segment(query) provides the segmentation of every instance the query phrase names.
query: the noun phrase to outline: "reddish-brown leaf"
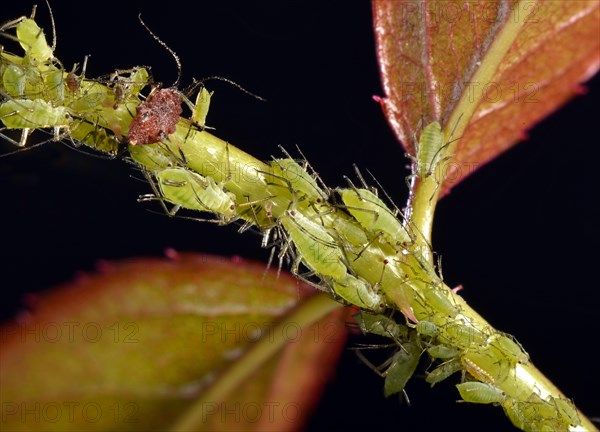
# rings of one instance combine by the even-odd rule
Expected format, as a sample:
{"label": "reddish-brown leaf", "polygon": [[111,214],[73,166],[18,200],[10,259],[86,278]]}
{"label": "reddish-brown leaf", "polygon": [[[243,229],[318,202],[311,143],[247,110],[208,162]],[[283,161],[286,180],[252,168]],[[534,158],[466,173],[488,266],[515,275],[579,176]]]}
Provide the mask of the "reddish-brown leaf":
{"label": "reddish-brown leaf", "polygon": [[[198,255],[179,254],[169,259],[142,259],[103,265],[100,274],[80,277],[76,282],[37,297],[16,321],[1,326],[0,374],[3,430],[164,430],[186,412],[205,391],[220,380],[234,363],[244,361],[245,354],[258,338],[273,337],[274,325],[299,308],[316,290],[299,283],[289,275],[264,274],[264,264]],[[298,429],[306,419],[324,381],[321,370],[312,363],[319,356],[336,358],[346,337],[340,313],[315,325],[335,328],[333,333],[290,325],[286,349],[263,365],[245,382],[241,382],[231,400],[240,402],[233,413],[206,421],[212,430],[255,428],[258,420],[264,427]],[[298,391],[293,395],[280,384],[283,380]],[[311,360],[297,369],[299,356],[307,356]],[[256,407],[261,410],[257,420]]]}
{"label": "reddish-brown leaf", "polygon": [[[397,137],[408,151],[414,154],[414,140],[423,125],[438,119],[448,130],[456,126],[447,122],[463,114],[458,128],[460,138],[444,181],[444,193],[478,168],[522,139],[526,130],[563,104],[579,92],[579,84],[595,74],[600,64],[600,2],[596,0],[520,1],[513,0],[477,1],[430,1],[373,0],[373,7],[377,49],[385,96],[380,100],[386,116]],[[512,44],[495,65],[498,55],[494,42],[521,18],[525,23],[514,31]],[[494,68],[493,78],[485,82],[472,81],[475,73],[492,64]],[[473,106],[465,109],[471,97]]]}

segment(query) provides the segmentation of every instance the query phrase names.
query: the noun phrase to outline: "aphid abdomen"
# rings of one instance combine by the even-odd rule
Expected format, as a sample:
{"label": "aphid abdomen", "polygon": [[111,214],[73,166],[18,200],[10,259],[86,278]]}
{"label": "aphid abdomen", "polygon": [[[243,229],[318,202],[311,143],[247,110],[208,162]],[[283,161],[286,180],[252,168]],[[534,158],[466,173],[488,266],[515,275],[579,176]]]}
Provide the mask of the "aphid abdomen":
{"label": "aphid abdomen", "polygon": [[292,193],[298,201],[305,200],[311,202],[318,202],[326,200],[327,196],[317,184],[316,180],[299,164],[293,159],[287,158],[285,159],[275,159],[270,164],[274,175],[286,181],[292,189]]}
{"label": "aphid abdomen", "polygon": [[8,129],[38,128],[59,127],[63,127],[67,126],[72,122],[72,118],[67,108],[60,106],[55,107],[41,99],[30,100],[28,99],[11,99],[0,105],[0,119]]}
{"label": "aphid abdomen", "polygon": [[65,90],[66,86],[63,71],[59,69],[55,69],[50,71],[45,74],[44,79],[46,86],[46,93],[48,93],[44,96],[54,103],[60,103],[64,101],[65,95]]}
{"label": "aphid abdomen", "polygon": [[129,143],[133,145],[140,145],[157,143],[163,140],[169,135],[175,132],[177,123],[182,112],[182,99],[179,93],[173,89],[161,89],[152,94],[147,100],[138,105],[135,118],[132,120],[129,131]]}
{"label": "aphid abdomen", "polygon": [[48,45],[43,31],[32,18],[25,18],[16,27],[16,35],[22,48],[26,53],[27,57],[34,63],[39,63],[44,64],[49,62],[53,57],[53,49]]}
{"label": "aphid abdomen", "polygon": [[21,97],[24,95],[26,86],[27,78],[25,71],[19,66],[10,64],[3,68],[2,80],[3,88],[10,96],[15,97]]}
{"label": "aphid abdomen", "polygon": [[444,359],[451,359],[458,356],[460,352],[459,350],[453,347],[448,346],[442,344],[438,345],[433,345],[427,349],[428,354],[433,358]]}
{"label": "aphid abdomen", "polygon": [[392,358],[392,363],[385,373],[386,375],[384,385],[384,394],[386,397],[404,390],[407,383],[414,373],[418,365],[421,352],[420,346],[413,341],[402,344],[402,348],[397,351]]}
{"label": "aphid abdomen", "polygon": [[235,215],[235,195],[227,192],[215,182],[215,180],[211,177],[206,177],[207,185],[201,194],[201,198],[206,206],[214,212],[226,217],[231,217]]}
{"label": "aphid abdomen", "polygon": [[506,395],[503,391],[492,384],[472,381],[473,382],[466,382],[456,385],[457,388],[461,396],[464,401],[474,403],[489,404],[493,403],[496,404],[501,403],[505,400]]}
{"label": "aphid abdomen", "polygon": [[364,309],[379,312],[385,308],[385,304],[383,298],[375,292],[372,286],[367,281],[362,278],[346,274],[344,281],[342,282],[333,281],[333,289],[335,293],[350,303]]}
{"label": "aphid abdomen", "polygon": [[301,254],[303,262],[311,269],[321,276],[327,276],[332,278],[337,281],[344,281],[344,278],[347,273],[347,269],[343,262],[343,252],[332,236],[327,231],[324,227],[316,222],[309,219],[299,212],[295,210],[286,210],[280,218],[280,222],[286,230],[291,238],[296,248]]}
{"label": "aphid abdomen", "polygon": [[183,168],[168,168],[155,173],[162,197],[173,204],[192,210],[205,211],[211,210],[198,199],[198,192],[206,187],[206,180],[203,176]]}
{"label": "aphid abdomen", "polygon": [[529,355],[522,348],[518,343],[514,341],[510,335],[502,334],[498,334],[490,343],[490,345],[498,349],[503,353],[509,357],[515,362],[522,364],[527,364],[529,361]]}
{"label": "aphid abdomen", "polygon": [[213,212],[226,217],[232,217],[235,213],[235,203],[230,195],[217,185],[212,178],[203,176],[184,168],[168,168],[155,173],[161,194],[164,199],[174,204],[188,209],[209,212]]}
{"label": "aphid abdomen", "polygon": [[432,386],[444,380],[453,374],[461,370],[462,368],[461,364],[458,360],[454,359],[449,361],[442,364],[431,372],[426,376],[426,382],[432,385]]}
{"label": "aphid abdomen", "polygon": [[400,222],[396,217],[387,207],[384,202],[373,193],[366,189],[340,189],[339,193],[348,211],[359,223],[363,228],[374,233],[382,232],[386,240],[393,245],[411,241],[410,237]]}
{"label": "aphid abdomen", "polygon": [[419,141],[417,152],[418,170],[418,175],[422,177],[430,174],[433,169],[436,162],[438,162],[440,156],[440,152],[444,143],[444,136],[439,122],[433,122],[423,128]]}

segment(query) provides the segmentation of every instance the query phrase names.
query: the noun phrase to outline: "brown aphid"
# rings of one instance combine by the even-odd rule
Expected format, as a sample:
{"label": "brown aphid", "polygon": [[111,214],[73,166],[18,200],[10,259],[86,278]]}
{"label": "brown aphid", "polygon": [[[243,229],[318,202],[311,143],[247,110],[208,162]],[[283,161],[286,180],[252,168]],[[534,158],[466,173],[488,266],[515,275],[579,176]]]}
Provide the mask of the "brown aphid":
{"label": "brown aphid", "polygon": [[179,92],[172,88],[168,88],[155,91],[143,102],[137,107],[135,118],[131,122],[128,139],[130,144],[137,145],[153,144],[162,141],[169,135],[175,132],[177,123],[182,112],[182,98]]}
{"label": "brown aphid", "polygon": [[78,76],[73,72],[69,72],[67,75],[66,80],[65,79],[66,83],[68,89],[73,93],[77,91],[80,87],[80,81]]}

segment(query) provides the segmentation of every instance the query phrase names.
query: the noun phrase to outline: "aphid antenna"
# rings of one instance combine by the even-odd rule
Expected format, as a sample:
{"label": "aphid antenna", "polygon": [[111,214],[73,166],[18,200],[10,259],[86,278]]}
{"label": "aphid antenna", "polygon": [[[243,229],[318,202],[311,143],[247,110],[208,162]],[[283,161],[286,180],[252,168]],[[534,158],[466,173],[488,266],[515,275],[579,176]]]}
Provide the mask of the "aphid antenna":
{"label": "aphid antenna", "polygon": [[204,83],[210,81],[220,81],[225,82],[235,87],[239,90],[248,95],[260,101],[264,102],[268,101],[266,99],[253,93],[249,91],[239,84],[234,81],[221,76],[210,76],[198,80],[194,79],[192,84],[188,88],[184,89],[186,94],[191,94],[200,87],[204,87]]}
{"label": "aphid antenna", "polygon": [[[45,0],[45,2],[48,8],[50,20],[51,20],[52,33],[52,37],[53,36],[51,49],[53,53],[54,52],[56,48],[57,42],[57,34],[56,29],[55,22],[52,9],[50,5],[49,0]],[[32,20],[34,18],[35,8],[35,6],[31,17]]]}
{"label": "aphid antenna", "polygon": [[377,197],[378,196],[378,192],[377,188],[373,187],[370,187],[366,182],[363,176],[358,167],[354,162],[352,165],[358,178],[365,189],[367,189],[374,193]]}
{"label": "aphid antenna", "polygon": [[[314,168],[310,163],[298,145],[296,145],[296,148],[298,152],[303,159],[303,160],[307,167],[311,170],[312,174],[314,177],[320,184],[324,191],[327,196],[323,197],[325,201],[329,199],[329,197],[331,194],[331,190],[325,183]],[[280,148],[282,148],[281,145]]]}
{"label": "aphid antenna", "polygon": [[155,40],[167,50],[172,56],[174,58],[178,68],[178,75],[176,81],[172,84],[171,88],[177,88],[179,84],[182,77],[182,67],[180,59],[174,51],[163,41],[155,34],[152,31],[145,23],[142,18],[141,13],[138,16],[139,21]]}
{"label": "aphid antenna", "polygon": [[343,177],[347,182],[349,184],[350,188],[352,188],[362,202],[364,199],[360,194],[357,188],[349,177],[345,175],[343,175]]}
{"label": "aphid antenna", "polygon": [[[294,160],[295,160],[287,150],[280,144],[279,143],[278,147],[283,154],[288,158]],[[272,159],[277,159],[272,155],[271,155]]]}
{"label": "aphid antenna", "polygon": [[403,220],[407,220],[406,219],[404,215],[401,211],[396,205],[390,196],[386,191],[378,180],[371,171],[367,169],[366,171],[377,185],[377,186],[382,192],[386,198],[388,202],[394,209],[394,216],[398,217],[400,216]]}

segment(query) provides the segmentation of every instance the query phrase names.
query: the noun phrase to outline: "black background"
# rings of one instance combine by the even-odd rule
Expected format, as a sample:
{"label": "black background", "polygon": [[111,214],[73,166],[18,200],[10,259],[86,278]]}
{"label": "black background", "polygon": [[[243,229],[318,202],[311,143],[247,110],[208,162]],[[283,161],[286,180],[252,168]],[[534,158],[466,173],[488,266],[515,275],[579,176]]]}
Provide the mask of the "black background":
{"label": "black background", "polygon": [[[91,53],[87,76],[94,77],[135,65],[151,65],[156,79],[170,85],[178,74],[173,58],[138,24],[137,15],[140,11],[148,25],[179,54],[183,64],[183,84],[190,84],[192,77],[225,76],[269,100],[264,104],[221,82],[208,84],[215,92],[207,122],[218,130],[214,133],[263,160],[278,152],[278,143],[292,150],[297,143],[328,185],[342,185],[342,174],[352,174],[352,162],[372,171],[397,203],[406,201],[404,154],[371,95],[382,95],[375,53],[369,2],[197,2],[169,1],[160,3],[104,0],[100,2],[52,2],[59,37],[56,55],[68,68]],[[598,246],[600,238],[598,227],[598,82],[598,77],[588,83],[589,94],[578,97],[530,131],[530,138],[472,175],[439,204],[433,243],[443,257],[444,275],[450,285],[464,284],[464,298],[496,327],[516,335],[539,368],[589,415],[600,415],[600,373],[591,353],[598,341]],[[79,271],[92,271],[97,260],[161,255],[166,248],[267,260],[268,252],[260,249],[260,238],[252,234],[239,235],[232,225],[224,228],[154,215],[135,199],[149,187],[131,178],[132,170],[123,162],[90,157],[55,143],[33,150],[0,159],[1,220],[1,261],[2,319],[8,319],[20,306],[22,293],[41,290],[69,280]],[[450,380],[430,390],[423,380],[413,379],[407,387],[413,407],[382,397],[382,381],[347,350],[309,426],[311,431],[333,426],[337,429],[360,430],[368,426],[383,430],[511,430],[499,408],[454,403],[458,396]],[[30,4],[3,5],[1,21],[30,13]],[[40,4],[37,20],[49,30],[46,8]],[[14,148],[0,142],[0,155]],[[351,344],[364,341],[353,337]]]}

